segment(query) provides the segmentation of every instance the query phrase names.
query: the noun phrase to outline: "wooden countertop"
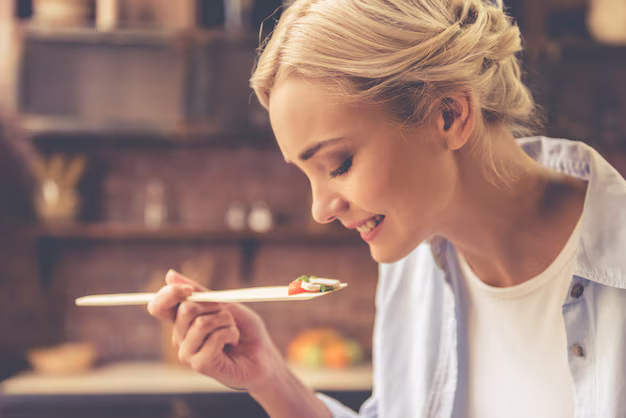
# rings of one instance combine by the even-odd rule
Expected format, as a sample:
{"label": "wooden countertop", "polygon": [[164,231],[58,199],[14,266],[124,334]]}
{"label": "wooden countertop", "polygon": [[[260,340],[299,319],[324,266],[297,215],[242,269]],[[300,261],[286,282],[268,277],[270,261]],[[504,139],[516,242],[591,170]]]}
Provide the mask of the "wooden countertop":
{"label": "wooden countertop", "polygon": [[[48,376],[29,371],[23,372],[0,383],[0,395],[12,396],[17,395],[132,395],[235,392],[211,378],[199,374],[180,366],[154,362],[124,362],[100,367],[83,374],[68,376]],[[370,365],[344,369],[311,369],[292,367],[294,372],[303,382],[314,390],[341,391],[369,391],[372,386],[372,370]]]}

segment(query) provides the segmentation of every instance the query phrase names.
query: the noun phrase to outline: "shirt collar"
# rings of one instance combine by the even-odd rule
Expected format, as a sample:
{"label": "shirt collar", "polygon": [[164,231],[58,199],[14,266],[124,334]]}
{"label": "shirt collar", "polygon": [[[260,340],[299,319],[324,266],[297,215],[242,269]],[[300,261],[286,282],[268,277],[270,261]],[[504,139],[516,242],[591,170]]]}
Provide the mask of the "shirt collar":
{"label": "shirt collar", "polygon": [[[577,259],[574,274],[604,285],[626,289],[626,182],[618,172],[596,151],[584,143],[562,139],[555,139],[543,137],[532,137],[518,140],[519,145],[537,162],[550,169],[587,180],[588,184],[580,227],[581,231],[577,249]],[[437,265],[446,272],[447,268],[446,252],[450,247],[448,242],[440,237],[436,237],[430,240],[431,250]]]}

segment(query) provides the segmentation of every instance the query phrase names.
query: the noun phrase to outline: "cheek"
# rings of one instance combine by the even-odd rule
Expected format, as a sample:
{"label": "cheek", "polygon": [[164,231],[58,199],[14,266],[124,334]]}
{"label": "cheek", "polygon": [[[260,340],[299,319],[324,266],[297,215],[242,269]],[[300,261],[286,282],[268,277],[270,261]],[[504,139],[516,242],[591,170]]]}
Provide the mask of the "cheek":
{"label": "cheek", "polygon": [[408,170],[398,174],[394,181],[397,195],[389,197],[389,201],[394,203],[399,219],[407,229],[411,224],[421,229],[423,226],[434,225],[436,219],[446,207],[451,186],[451,168],[449,162],[446,158],[432,158],[427,161],[421,161],[412,165]]}
{"label": "cheek", "polygon": [[376,169],[362,170],[355,170],[352,174],[351,181],[347,184],[345,197],[354,205],[358,208],[375,214],[382,213],[388,208],[386,203],[394,191],[392,183],[389,180],[389,170],[383,170],[380,166]]}

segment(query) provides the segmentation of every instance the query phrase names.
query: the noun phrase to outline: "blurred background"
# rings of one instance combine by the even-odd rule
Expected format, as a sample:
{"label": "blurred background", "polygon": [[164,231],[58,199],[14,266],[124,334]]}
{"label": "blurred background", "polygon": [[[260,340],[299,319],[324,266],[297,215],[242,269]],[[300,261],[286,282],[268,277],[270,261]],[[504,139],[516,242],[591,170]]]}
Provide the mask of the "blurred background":
{"label": "blurred background", "polygon": [[[304,273],[336,278],[351,284],[343,293],[297,304],[265,303],[252,306],[266,321],[274,340],[306,383],[356,408],[371,392],[370,359],[377,268],[358,234],[335,225],[319,226],[311,221],[308,180],[296,168],[285,164],[273,140],[267,116],[247,87],[256,48],[280,15],[280,0],[0,0],[0,417],[125,417],[266,416],[245,393],[235,392],[179,366],[169,346],[169,329],[150,317],[142,307],[78,308],[73,299],[87,294],[154,291],[162,285],[165,272],[172,267],[214,289],[285,284]],[[526,48],[523,58],[526,79],[546,116],[544,134],[588,142],[624,175],[626,168],[626,7],[624,0],[509,0],[504,3],[521,28]]]}

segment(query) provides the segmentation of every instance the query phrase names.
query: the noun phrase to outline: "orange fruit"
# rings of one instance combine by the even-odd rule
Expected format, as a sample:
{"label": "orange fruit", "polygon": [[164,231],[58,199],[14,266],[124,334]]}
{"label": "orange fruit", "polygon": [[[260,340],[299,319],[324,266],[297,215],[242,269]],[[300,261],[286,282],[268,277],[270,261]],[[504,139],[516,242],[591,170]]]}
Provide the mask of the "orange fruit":
{"label": "orange fruit", "polygon": [[344,340],[336,340],[331,342],[330,342],[324,346],[323,353],[324,365],[328,367],[335,368],[342,368],[347,367],[350,363],[350,358],[347,345]]}

